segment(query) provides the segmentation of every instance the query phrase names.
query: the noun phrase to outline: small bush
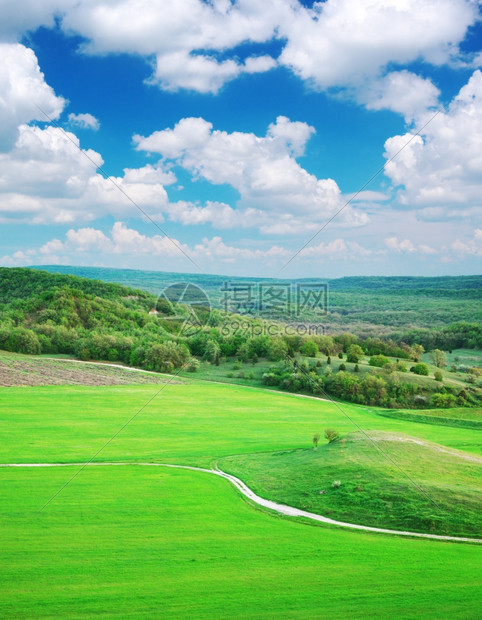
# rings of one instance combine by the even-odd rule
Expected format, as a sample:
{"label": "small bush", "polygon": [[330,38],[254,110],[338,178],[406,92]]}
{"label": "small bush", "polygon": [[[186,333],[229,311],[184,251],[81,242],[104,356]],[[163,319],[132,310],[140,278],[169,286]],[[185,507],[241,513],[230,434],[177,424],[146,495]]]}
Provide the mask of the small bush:
{"label": "small bush", "polygon": [[343,363],[342,362],[339,366],[338,370],[341,371],[345,371],[346,369],[346,365]]}
{"label": "small bush", "polygon": [[386,356],[380,354],[380,355],[372,355],[369,361],[369,365],[375,367],[383,367],[387,364],[391,362],[390,361]]}
{"label": "small bush", "polygon": [[357,363],[354,368],[354,372],[359,372],[359,366]]}
{"label": "small bush", "polygon": [[193,373],[198,371],[200,367],[200,363],[198,359],[192,357],[189,361],[187,368],[187,371]]}
{"label": "small bush", "polygon": [[426,364],[422,363],[418,363],[414,366],[413,366],[411,370],[414,374],[426,376],[429,376],[430,373],[429,368]]}
{"label": "small bush", "polygon": [[431,405],[438,408],[447,408],[455,406],[456,402],[456,397],[452,394],[436,393],[432,395],[431,401]]}
{"label": "small bush", "polygon": [[301,354],[310,357],[316,357],[318,353],[319,352],[318,347],[314,341],[310,340],[309,340],[305,342],[305,343],[301,348]]}
{"label": "small bush", "polygon": [[329,443],[331,443],[335,441],[335,440],[339,438],[339,434],[336,430],[328,428],[329,429],[325,429],[325,437]]}
{"label": "small bush", "polygon": [[341,484],[341,481],[339,480],[335,480],[334,482],[333,480],[331,487],[334,489],[336,489],[340,488]]}
{"label": "small bush", "polygon": [[438,370],[434,372],[434,377],[436,381],[443,382],[443,376],[441,371]]}

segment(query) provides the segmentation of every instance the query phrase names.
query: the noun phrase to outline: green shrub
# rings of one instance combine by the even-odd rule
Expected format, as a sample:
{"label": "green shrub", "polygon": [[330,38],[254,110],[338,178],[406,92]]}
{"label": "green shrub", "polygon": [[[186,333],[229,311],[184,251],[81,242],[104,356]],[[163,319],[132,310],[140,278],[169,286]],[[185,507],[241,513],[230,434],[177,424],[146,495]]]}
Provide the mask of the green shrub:
{"label": "green shrub", "polygon": [[443,380],[443,375],[441,371],[438,370],[434,372],[434,377],[436,381],[442,382]]}
{"label": "green shrub", "polygon": [[347,361],[351,363],[356,363],[361,360],[364,354],[363,350],[359,345],[353,344],[348,347],[347,352]]}
{"label": "green shrub", "polygon": [[440,393],[436,393],[432,395],[431,401],[431,405],[438,408],[449,408],[455,406],[456,402],[456,398],[453,394],[445,393],[447,394]]}
{"label": "green shrub", "polygon": [[333,429],[327,428],[324,433],[326,438],[329,443],[331,443],[337,439],[339,438],[339,432]]}
{"label": "green shrub", "polygon": [[383,367],[391,361],[385,356],[381,354],[377,355],[372,355],[369,361],[370,366],[379,367]]}
{"label": "green shrub", "polygon": [[414,374],[426,376],[429,376],[430,373],[429,368],[426,364],[422,363],[417,363],[416,365],[411,368],[411,370]]}
{"label": "green shrub", "polygon": [[301,348],[301,353],[306,356],[311,357],[316,357],[319,351],[318,347],[314,341],[310,340],[307,340]]}
{"label": "green shrub", "polygon": [[198,371],[200,367],[200,363],[198,359],[192,357],[189,361],[187,368],[187,371],[193,373]]}

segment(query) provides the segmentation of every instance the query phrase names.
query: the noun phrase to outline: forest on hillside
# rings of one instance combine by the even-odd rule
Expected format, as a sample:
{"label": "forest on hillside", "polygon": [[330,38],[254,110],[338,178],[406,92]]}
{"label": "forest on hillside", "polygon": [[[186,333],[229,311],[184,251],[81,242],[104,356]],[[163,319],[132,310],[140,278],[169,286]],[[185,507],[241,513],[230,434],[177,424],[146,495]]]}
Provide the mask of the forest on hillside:
{"label": "forest on hillside", "polygon": [[[205,290],[213,307],[221,308],[223,304],[223,290],[227,286],[252,286],[255,292],[261,286],[287,284],[294,288],[299,284],[303,286],[327,284],[327,311],[319,315],[306,309],[296,318],[307,323],[322,321],[328,331],[337,332],[341,330],[354,332],[361,336],[389,336],[395,332],[404,332],[412,328],[441,328],[457,322],[482,323],[482,276],[405,277],[401,276],[385,277],[346,277],[337,279],[315,278],[295,280],[280,280],[265,278],[252,278],[231,277],[208,274],[189,274],[91,267],[52,266],[38,268],[55,273],[75,275],[86,278],[119,283],[125,286],[148,291],[157,296],[165,287],[179,281],[192,283]],[[281,310],[264,314],[266,318],[285,320],[290,320],[289,312]]]}
{"label": "forest on hillside", "polygon": [[[263,378],[265,385],[277,385],[284,389],[314,393],[326,392],[354,402],[391,406],[414,405],[421,396],[420,405],[428,403],[423,384],[400,380],[400,374],[408,369],[395,365],[392,369],[396,374],[390,377],[391,358],[396,358],[399,364],[419,364],[423,351],[435,349],[445,351],[461,348],[482,348],[482,328],[476,323],[461,322],[437,329],[419,328],[393,333],[391,337],[366,337],[348,332],[311,334],[297,324],[289,328],[285,323],[228,314],[218,309],[197,307],[198,324],[194,333],[186,333],[184,328],[191,311],[189,307],[159,299],[149,292],[94,280],[21,268],[0,268],[0,349],[27,354],[68,354],[83,360],[106,360],[162,372],[172,372],[185,367],[195,373],[201,360],[218,365],[231,358],[255,365],[261,358],[274,363]],[[382,357],[383,364],[374,364],[371,376],[343,374],[346,369],[340,364],[335,375],[314,361],[323,355],[352,362],[361,356]],[[448,385],[437,387],[437,393],[452,395],[440,404],[475,404],[468,390],[451,391]]]}

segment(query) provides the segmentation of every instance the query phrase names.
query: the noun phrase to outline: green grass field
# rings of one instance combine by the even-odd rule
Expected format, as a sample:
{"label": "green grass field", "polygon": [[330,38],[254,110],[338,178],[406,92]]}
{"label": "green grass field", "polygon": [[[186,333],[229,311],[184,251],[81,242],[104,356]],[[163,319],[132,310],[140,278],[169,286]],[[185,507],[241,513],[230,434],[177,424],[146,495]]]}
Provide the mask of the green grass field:
{"label": "green grass field", "polygon": [[226,481],[192,472],[138,468],[90,468],[82,474],[46,512],[38,514],[38,506],[62,484],[71,471],[3,470],[1,513],[2,585],[0,592],[0,614],[2,618],[162,617],[167,618],[345,618],[349,617],[410,618],[476,618],[478,607],[478,572],[481,549],[471,545],[442,543],[360,533],[326,527],[311,527],[262,513],[243,501]]}
{"label": "green grass field", "polygon": [[[219,465],[222,469],[241,478],[259,495],[271,498],[278,502],[339,520],[402,530],[442,533],[477,537],[482,531],[482,517],[480,513],[482,498],[481,462],[469,461],[447,450],[441,454],[438,444],[416,442],[409,437],[384,433],[371,433],[370,436],[383,453],[378,452],[371,441],[360,432],[348,435],[332,443],[318,446],[316,452],[313,448],[230,457],[220,460]],[[418,483],[423,492],[415,488],[405,474]],[[386,461],[385,454],[390,456],[394,463]]]}
{"label": "green grass field", "polygon": [[[40,509],[79,469],[67,467],[56,469],[0,468],[0,546],[2,550],[0,601],[0,618],[96,617],[247,618],[379,617],[384,618],[476,618],[480,607],[480,546],[378,535],[325,526],[311,526],[265,512],[251,505],[225,480],[197,472],[138,467],[86,467],[41,513]],[[162,386],[49,386],[0,389],[1,433],[0,462],[85,462],[137,412],[141,412],[103,452],[96,461],[163,462],[208,466],[223,457],[308,449],[314,434],[331,425],[343,435],[356,431],[347,414],[366,430],[414,436],[453,449],[480,455],[479,431],[380,417],[376,409],[316,400],[249,387],[208,384],[197,381],[167,386],[146,406]],[[440,464],[455,486],[469,477],[468,468],[457,472]],[[378,461],[378,455],[365,453],[365,467]]]}

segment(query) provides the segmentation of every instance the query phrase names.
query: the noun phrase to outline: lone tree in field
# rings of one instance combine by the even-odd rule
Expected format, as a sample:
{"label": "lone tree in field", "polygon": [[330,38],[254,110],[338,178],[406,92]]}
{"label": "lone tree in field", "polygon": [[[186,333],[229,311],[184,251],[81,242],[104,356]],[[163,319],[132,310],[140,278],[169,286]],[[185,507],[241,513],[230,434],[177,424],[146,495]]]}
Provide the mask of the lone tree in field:
{"label": "lone tree in field", "polygon": [[430,357],[433,364],[439,368],[443,368],[447,366],[447,359],[446,354],[444,351],[437,349],[434,350],[430,352]]}
{"label": "lone tree in field", "polygon": [[418,344],[416,344],[411,347],[411,357],[414,361],[419,362],[422,358],[422,356],[425,350],[423,346]]}
{"label": "lone tree in field", "polygon": [[362,358],[364,354],[364,351],[359,345],[353,344],[348,347],[347,354],[347,362],[354,363],[358,363]]}
{"label": "lone tree in field", "polygon": [[333,429],[325,429],[325,437],[329,443],[331,443],[335,441],[335,440],[339,438],[339,432]]}
{"label": "lone tree in field", "polygon": [[320,437],[319,433],[317,433],[313,436],[313,440],[314,450],[317,450],[318,445]]}

